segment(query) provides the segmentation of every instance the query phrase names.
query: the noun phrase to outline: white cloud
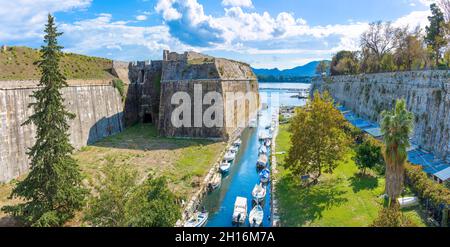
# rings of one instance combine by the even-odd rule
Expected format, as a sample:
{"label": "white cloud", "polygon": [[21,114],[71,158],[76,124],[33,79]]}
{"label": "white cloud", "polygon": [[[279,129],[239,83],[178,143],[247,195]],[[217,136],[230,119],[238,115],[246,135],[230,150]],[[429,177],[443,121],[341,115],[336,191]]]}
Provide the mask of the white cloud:
{"label": "white cloud", "polygon": [[[96,18],[79,21],[72,24],[62,24],[60,29],[67,34],[63,36],[65,46],[69,48],[66,51],[88,54],[96,52],[108,50],[109,55],[116,59],[131,60],[142,59],[152,57],[162,57],[162,49],[169,49],[178,51],[189,50],[192,48],[181,43],[170,35],[167,27],[163,25],[147,27],[128,26],[126,21],[113,21],[111,14],[103,13]],[[128,49],[123,48],[128,46]]]}
{"label": "white cloud", "polygon": [[396,27],[401,27],[408,26],[412,29],[418,26],[422,27],[420,28],[425,28],[429,23],[428,17],[429,15],[430,17],[431,13],[428,9],[428,11],[414,11],[407,15],[399,18],[395,21],[394,20],[393,25]]}
{"label": "white cloud", "polygon": [[140,21],[144,21],[147,20],[147,16],[145,15],[138,15],[137,17],[136,15],[136,20]]}
{"label": "white cloud", "polygon": [[90,6],[92,0],[68,0],[64,1],[56,0],[17,0],[9,1],[7,0],[1,1],[0,16],[0,40],[4,41],[19,40],[23,40],[41,37],[44,25],[47,20],[47,14],[62,11],[68,11],[76,9],[82,9]]}
{"label": "white cloud", "polygon": [[240,7],[249,7],[247,8],[253,7],[253,4],[251,0],[223,0],[222,3],[223,6]]}

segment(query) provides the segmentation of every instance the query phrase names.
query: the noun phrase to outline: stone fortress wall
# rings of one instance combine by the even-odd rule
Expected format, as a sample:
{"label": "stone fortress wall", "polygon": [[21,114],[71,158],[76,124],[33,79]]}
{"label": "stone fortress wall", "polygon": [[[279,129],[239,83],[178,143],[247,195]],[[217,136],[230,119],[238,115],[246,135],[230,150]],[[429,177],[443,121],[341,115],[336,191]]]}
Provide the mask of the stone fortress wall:
{"label": "stone fortress wall", "polygon": [[[81,85],[75,85],[76,81],[69,81],[69,87],[63,88],[63,95],[67,109],[76,115],[76,119],[69,121],[70,129],[70,141],[74,147],[80,148],[88,144],[91,144],[105,137],[121,132],[124,128],[122,123],[123,113],[123,106],[121,97],[115,88],[108,84],[101,81],[83,81]],[[37,88],[38,81],[28,81],[24,83],[16,81],[0,81],[0,182],[6,182],[19,176],[28,171],[28,167],[29,161],[26,153],[29,147],[33,146],[35,139],[35,127],[30,125],[21,126],[33,112],[28,106],[33,100],[30,96]]]}
{"label": "stone fortress wall", "polygon": [[335,100],[349,109],[360,115],[373,121],[380,121],[380,113],[384,110],[393,108],[396,99],[401,98],[406,99],[408,109],[414,113],[415,117],[415,128],[413,137],[413,141],[425,149],[436,153],[439,158],[446,158],[449,154],[450,144],[450,71],[419,71],[372,74],[366,74],[350,76],[336,76],[328,78],[318,78],[313,81],[312,90],[329,91]]}

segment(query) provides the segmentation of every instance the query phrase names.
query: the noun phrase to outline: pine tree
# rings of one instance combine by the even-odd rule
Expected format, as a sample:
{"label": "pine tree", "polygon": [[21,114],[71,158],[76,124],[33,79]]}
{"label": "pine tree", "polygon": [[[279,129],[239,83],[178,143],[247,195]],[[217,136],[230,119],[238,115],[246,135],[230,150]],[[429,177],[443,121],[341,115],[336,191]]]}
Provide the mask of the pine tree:
{"label": "pine tree", "polygon": [[436,66],[439,66],[439,61],[441,57],[441,49],[446,46],[448,42],[445,37],[446,33],[445,32],[445,20],[444,15],[440,9],[436,4],[431,4],[430,8],[433,15],[428,17],[430,25],[426,27],[426,33],[425,40],[429,47],[433,50],[435,63]]}
{"label": "pine tree", "polygon": [[2,210],[16,217],[24,223],[33,226],[60,226],[73,217],[75,212],[83,206],[84,198],[86,192],[81,185],[81,174],[76,162],[71,156],[74,149],[69,142],[69,126],[67,121],[76,117],[65,109],[61,91],[63,87],[67,86],[66,79],[60,72],[59,65],[62,54],[62,47],[58,45],[57,38],[63,34],[57,31],[53,16],[49,15],[44,38],[45,45],[41,47],[41,60],[37,63],[42,75],[38,89],[31,95],[36,100],[28,106],[35,111],[23,125],[35,124],[36,130],[36,142],[28,152],[31,162],[30,172],[24,180],[18,183],[12,192],[11,197],[24,199],[24,203],[18,205],[4,207]]}

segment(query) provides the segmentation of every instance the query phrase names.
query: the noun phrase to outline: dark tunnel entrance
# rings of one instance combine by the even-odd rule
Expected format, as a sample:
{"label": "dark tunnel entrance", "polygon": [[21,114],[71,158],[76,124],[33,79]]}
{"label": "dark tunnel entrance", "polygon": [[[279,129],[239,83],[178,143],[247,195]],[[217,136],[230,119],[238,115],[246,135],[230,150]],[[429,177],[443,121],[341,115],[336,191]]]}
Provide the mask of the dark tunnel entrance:
{"label": "dark tunnel entrance", "polygon": [[144,123],[153,123],[152,114],[148,113],[147,113],[145,115],[144,113],[143,122]]}

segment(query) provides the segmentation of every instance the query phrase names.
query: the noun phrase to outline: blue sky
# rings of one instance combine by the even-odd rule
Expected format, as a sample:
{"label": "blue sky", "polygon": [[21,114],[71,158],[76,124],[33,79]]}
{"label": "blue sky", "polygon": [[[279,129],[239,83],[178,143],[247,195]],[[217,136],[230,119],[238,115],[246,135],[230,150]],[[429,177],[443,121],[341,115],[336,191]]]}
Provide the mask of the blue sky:
{"label": "blue sky", "polygon": [[0,43],[10,45],[24,45],[38,48],[42,41],[42,31],[47,12],[56,15],[59,30],[65,32],[60,42],[66,51],[127,61],[161,59],[163,49],[181,52],[187,50],[192,50],[226,58],[245,61],[257,68],[290,68],[315,60],[330,59],[333,54],[342,49],[358,50],[360,34],[367,28],[368,23],[379,20],[391,21],[398,26],[426,26],[429,13],[429,5],[434,0],[275,0],[97,0],[0,0]]}

